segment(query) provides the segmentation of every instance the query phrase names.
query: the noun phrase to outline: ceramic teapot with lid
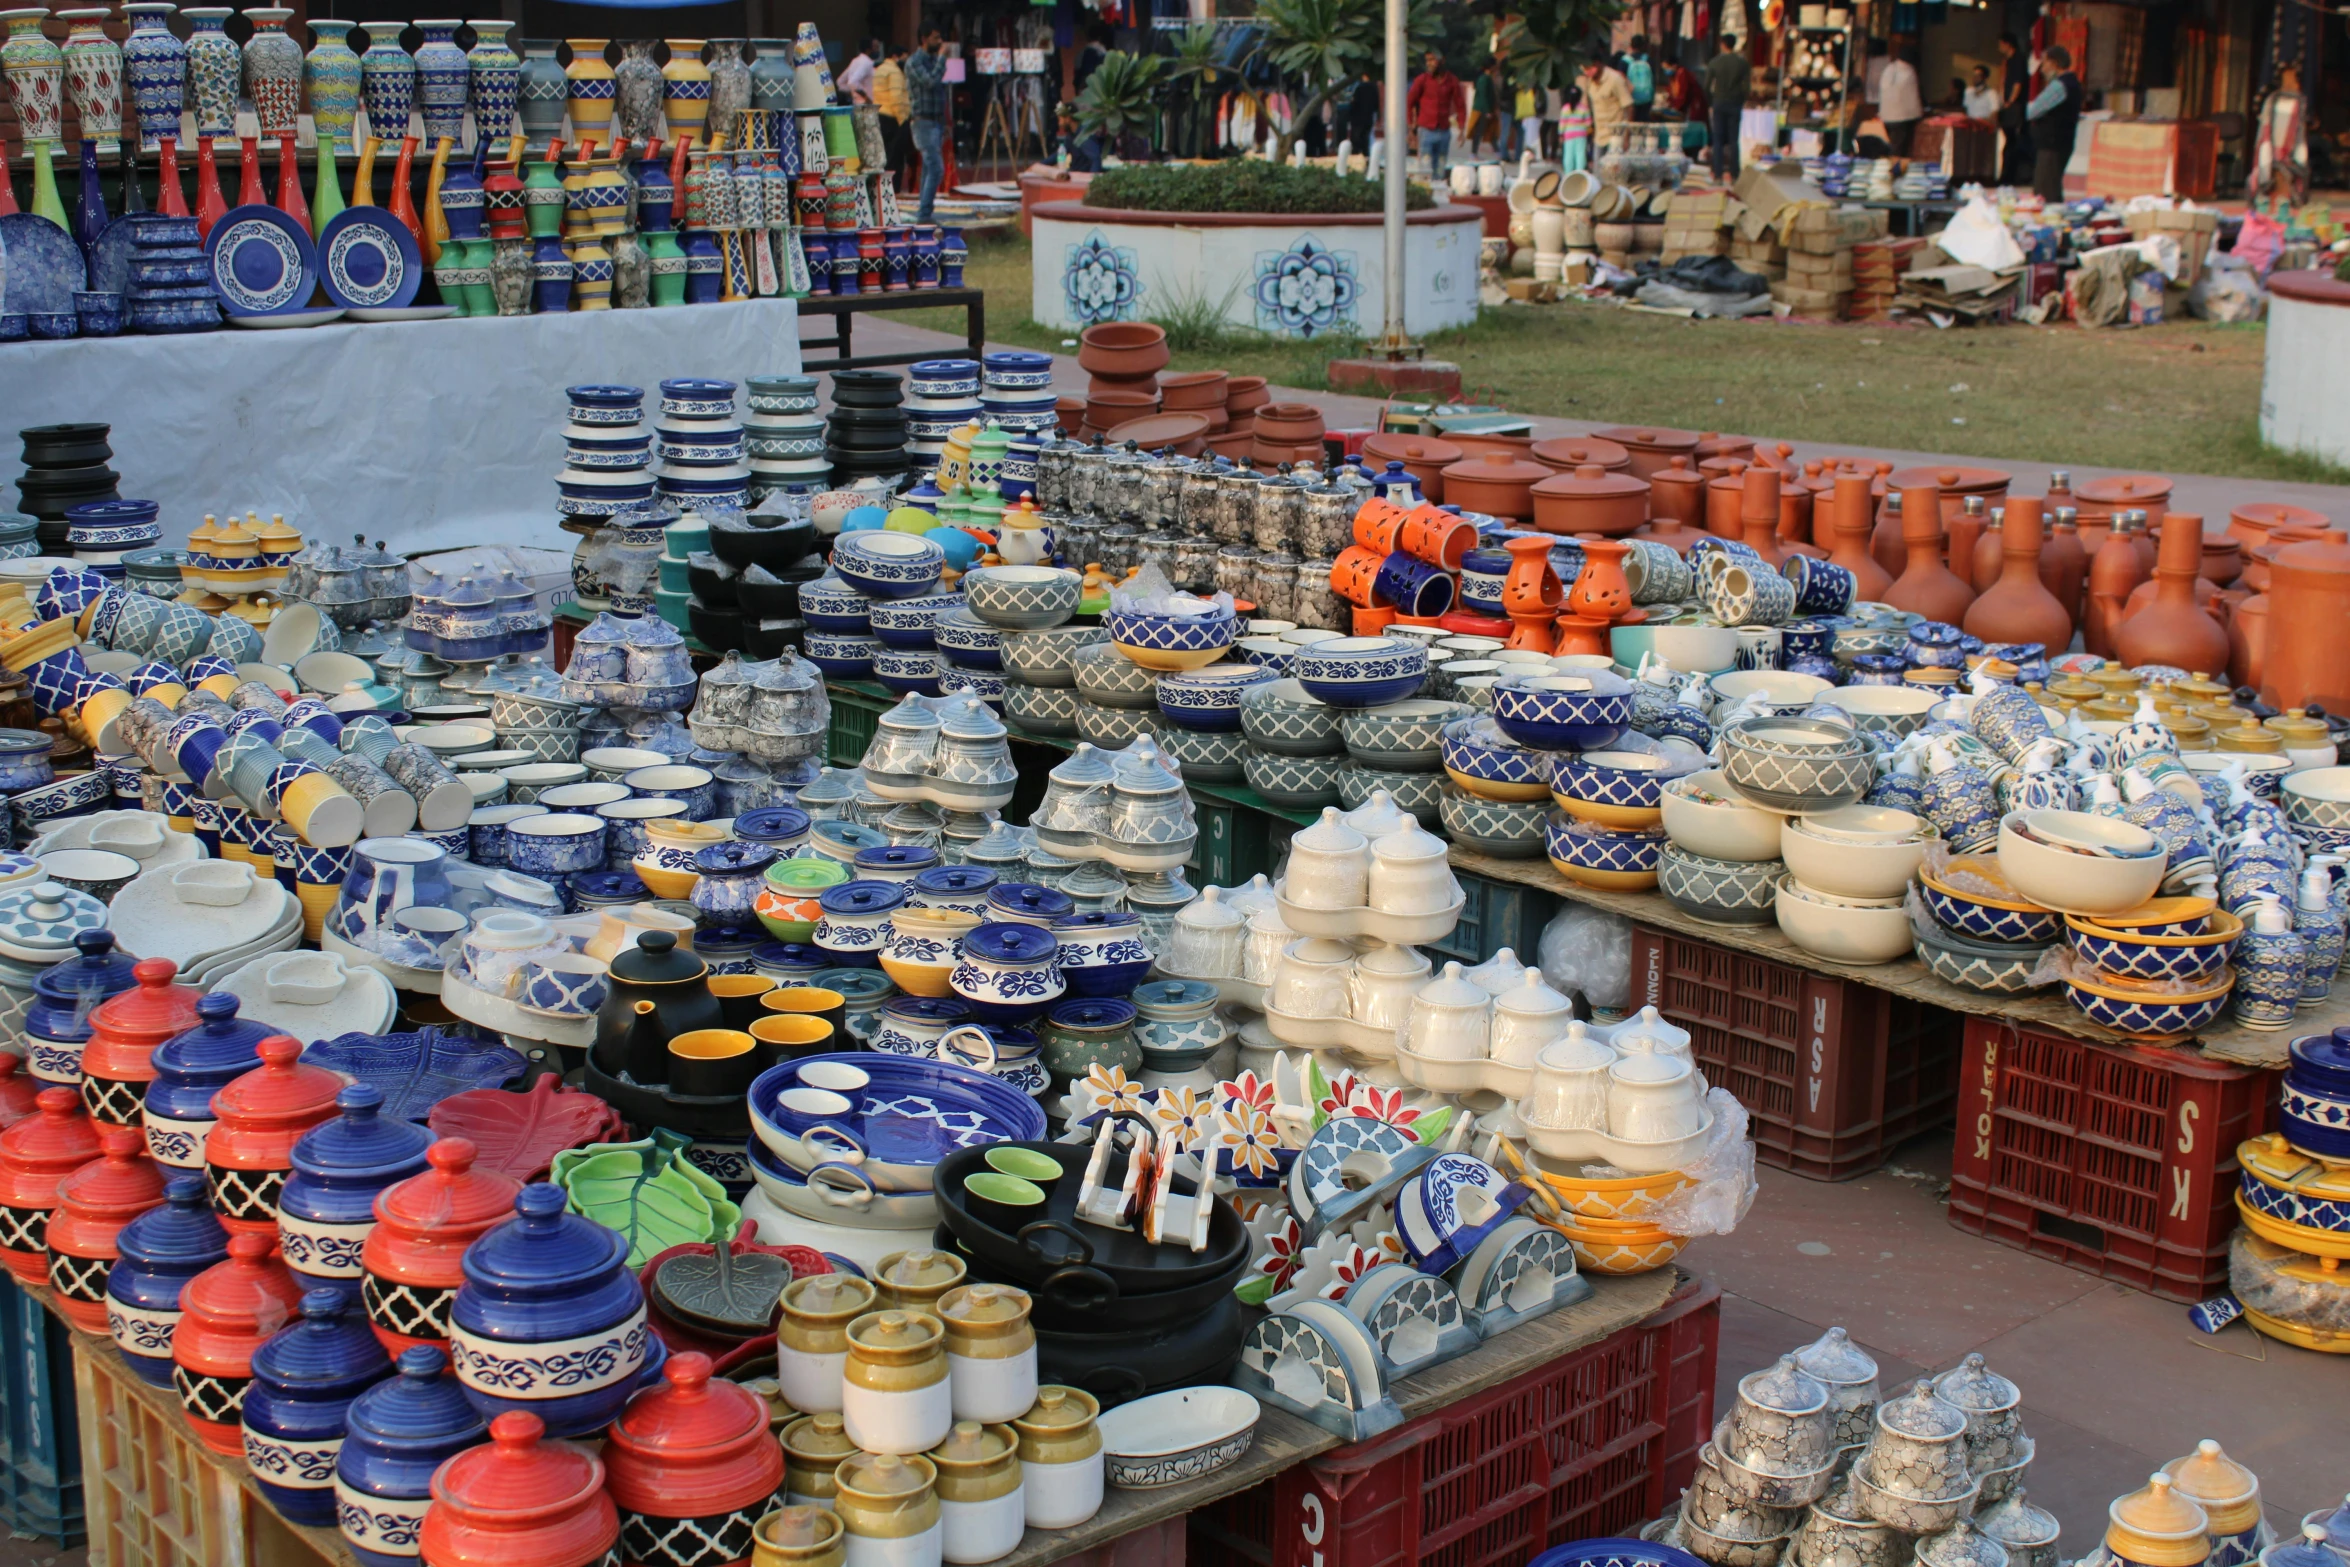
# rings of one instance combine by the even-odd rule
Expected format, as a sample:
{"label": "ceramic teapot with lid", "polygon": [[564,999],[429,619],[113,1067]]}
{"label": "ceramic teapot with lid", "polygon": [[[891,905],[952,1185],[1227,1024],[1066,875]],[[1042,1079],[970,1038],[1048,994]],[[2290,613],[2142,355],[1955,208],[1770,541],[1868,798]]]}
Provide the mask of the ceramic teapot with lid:
{"label": "ceramic teapot with lid", "polygon": [[[666,1041],[684,1033],[725,1027],[720,1003],[708,988],[709,966],[697,955],[681,948],[675,933],[662,930],[642,931],[634,946],[612,955],[607,996],[598,1010],[592,1061],[607,1077],[626,1077],[646,1087],[666,1082]],[[636,1029],[640,1003],[649,1005],[655,1028],[648,1034]]]}

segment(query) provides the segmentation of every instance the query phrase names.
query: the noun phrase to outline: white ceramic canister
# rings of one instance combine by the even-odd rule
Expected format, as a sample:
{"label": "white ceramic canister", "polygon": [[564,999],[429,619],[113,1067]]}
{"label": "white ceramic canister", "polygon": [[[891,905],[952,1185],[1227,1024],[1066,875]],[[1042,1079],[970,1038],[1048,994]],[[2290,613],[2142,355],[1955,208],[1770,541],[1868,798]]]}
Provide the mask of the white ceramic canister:
{"label": "white ceramic canister", "polygon": [[835,1513],[841,1518],[846,1536],[845,1567],[942,1567],[944,1539],[934,1466],[924,1457],[859,1453],[842,1461],[836,1471]]}
{"label": "white ceramic canister", "polygon": [[1489,1050],[1490,996],[1483,988],[1465,979],[1459,962],[1448,962],[1439,976],[1421,986],[1412,999],[1404,1044],[1413,1054],[1439,1060],[1475,1060],[1485,1058]]}
{"label": "white ceramic canister", "polygon": [[1325,807],[1320,820],[1292,836],[1282,893],[1298,907],[1335,910],[1362,907],[1368,902],[1369,844],[1360,833],[1343,823],[1336,807]]}
{"label": "white ceramic canister", "polygon": [[849,1324],[847,1356],[842,1370],[841,1404],[846,1432],[865,1453],[919,1455],[939,1445],[953,1424],[952,1394],[942,1323],[924,1312],[888,1310],[868,1313]]}
{"label": "white ceramic canister", "polygon": [[1431,976],[1430,960],[1414,946],[1373,943],[1356,958],[1349,979],[1349,1005],[1354,1020],[1384,1030],[1400,1030],[1408,1020],[1413,995]]}
{"label": "white ceramic canister", "polygon": [[794,1280],[782,1290],[778,1331],[778,1381],[791,1407],[807,1412],[835,1412],[842,1408],[843,1374],[848,1348],[847,1329],[854,1320],[873,1311],[877,1298],[875,1287],[867,1280],[847,1274],[822,1274]]}
{"label": "white ceramic canister", "polygon": [[[1007,1286],[978,1284],[955,1287],[940,1298],[934,1311],[945,1329],[954,1419],[999,1425],[1026,1413],[1035,1402],[1038,1390],[1037,1343],[1030,1321],[1031,1301],[1025,1292]],[[949,1473],[942,1468],[942,1484]]]}
{"label": "white ceramic canister", "polygon": [[926,1455],[935,1467],[944,1560],[956,1564],[981,1564],[1008,1554],[1018,1545],[1025,1529],[1024,1468],[1018,1456],[1018,1437],[1010,1425],[957,1419],[944,1441]]}
{"label": "white ceramic canister", "polygon": [[1366,881],[1369,907],[1390,915],[1411,916],[1434,914],[1459,905],[1464,897],[1449,865],[1447,844],[1412,822],[1399,830],[1374,840],[1369,844],[1369,863]]}
{"label": "white ceramic canister", "polygon": [[1011,1423],[1018,1434],[1026,1521],[1032,1527],[1051,1529],[1071,1528],[1088,1520],[1099,1510],[1104,1497],[1105,1466],[1098,1426],[1099,1405],[1092,1395],[1075,1388],[1049,1384],[1040,1388],[1034,1406]]}

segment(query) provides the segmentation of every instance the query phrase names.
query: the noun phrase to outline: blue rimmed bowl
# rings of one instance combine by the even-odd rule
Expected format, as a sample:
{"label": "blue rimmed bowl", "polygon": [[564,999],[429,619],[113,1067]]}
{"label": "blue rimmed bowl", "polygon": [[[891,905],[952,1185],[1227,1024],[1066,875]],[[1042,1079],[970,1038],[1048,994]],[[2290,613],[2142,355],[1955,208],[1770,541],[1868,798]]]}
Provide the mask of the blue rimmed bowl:
{"label": "blue rimmed bowl", "polygon": [[944,660],[933,648],[896,648],[884,646],[875,651],[872,668],[873,678],[897,695],[939,695],[939,681],[946,668]]}
{"label": "blue rimmed bowl", "polygon": [[1579,674],[1505,678],[1493,688],[1493,719],[1504,734],[1521,744],[1543,750],[1598,750],[1613,744],[1631,723],[1633,699],[1630,683],[1607,671],[1595,670]]}
{"label": "blue rimmed bowl", "polygon": [[877,601],[870,608],[871,632],[886,648],[931,650],[935,645],[935,627],[940,619],[964,607],[962,595],[941,593]]}
{"label": "blue rimmed bowl", "polygon": [[[863,529],[838,535],[831,558],[833,571],[845,584],[872,599],[909,599],[932,593],[945,568],[945,554],[939,545],[918,535],[879,529]],[[806,592],[803,588],[802,603],[806,605]]]}
{"label": "blue rimmed bowl", "polygon": [[1531,750],[1506,736],[1491,717],[1460,718],[1444,728],[1441,747],[1443,767],[1456,786],[1470,797],[1506,804],[1529,804],[1546,808],[1549,798],[1548,753]]}
{"label": "blue rimmed bowl", "polygon": [[1239,619],[1229,612],[1187,617],[1111,611],[1102,618],[1112,643],[1132,662],[1146,669],[1169,672],[1196,669],[1219,660],[1237,639]]}
{"label": "blue rimmed bowl", "polygon": [[837,576],[828,574],[801,585],[798,597],[799,607],[811,630],[852,635],[865,635],[871,632],[870,614],[873,601]]}
{"label": "blue rimmed bowl", "polygon": [[936,618],[932,626],[933,640],[938,650],[951,662],[963,668],[996,671],[1002,668],[1002,632],[981,619],[965,604]]}
{"label": "blue rimmed bowl", "polygon": [[2200,991],[2145,990],[2124,982],[2067,978],[2064,987],[2067,999],[2090,1020],[2120,1033],[2139,1037],[2172,1038],[2189,1035],[2211,1024],[2225,1008],[2234,983],[2234,971],[2223,966],[2214,980]]}
{"label": "blue rimmed bowl", "polygon": [[[928,1191],[932,1166],[955,1151],[1005,1141],[1033,1141],[1044,1136],[1044,1112],[1031,1097],[985,1074],[939,1060],[864,1052],[807,1057],[771,1068],[754,1081],[748,1095],[751,1124],[759,1141],[802,1175],[820,1163],[851,1158],[881,1191]],[[825,1090],[848,1102],[847,1108],[801,1117],[785,1111],[782,1095],[805,1086],[853,1083],[860,1074],[864,1083]]]}
{"label": "blue rimmed bowl", "polygon": [[1277,680],[1276,672],[1251,663],[1217,663],[1193,670],[1168,674],[1155,683],[1154,693],[1160,713],[1172,723],[1187,730],[1227,732],[1241,728],[1241,699],[1251,687]]}
{"label": "blue rimmed bowl", "polygon": [[872,677],[874,660],[880,649],[879,641],[868,635],[845,635],[811,630],[804,639],[803,656],[827,676],[846,679],[868,679]]}
{"label": "blue rimmed bowl", "polygon": [[2163,935],[2110,928],[2082,916],[2066,916],[2065,923],[2073,952],[2112,978],[2204,986],[2226,969],[2233,949],[2244,928],[2241,919],[2223,909],[2210,913],[2205,931],[2190,935]]}
{"label": "blue rimmed bowl", "polygon": [[[2014,946],[2046,947],[2063,938],[2064,916],[2026,900],[2000,875],[1995,860],[1963,855],[1945,862],[1939,874],[1921,868],[1916,879],[1927,912],[1946,931],[1979,941]],[[1956,880],[1960,876],[2005,890],[1997,896],[1960,888]]]}
{"label": "blue rimmed bowl", "polygon": [[1669,778],[1664,758],[1636,751],[1591,751],[1553,754],[1550,759],[1550,791],[1557,804],[1571,816],[1586,823],[1622,830],[1652,827],[1660,822],[1663,787]]}
{"label": "blue rimmed bowl", "polygon": [[1291,676],[1307,694],[1333,707],[1370,709],[1413,696],[1426,681],[1428,670],[1427,646],[1415,639],[1381,637],[1344,637],[1315,642],[1301,649],[1292,659]]}
{"label": "blue rimmed bowl", "polygon": [[1656,887],[1662,851],[1669,840],[1661,829],[1621,831],[1589,825],[1563,816],[1554,816],[1546,826],[1546,853],[1554,868],[1570,880],[1595,888],[1613,890],[1644,890]]}

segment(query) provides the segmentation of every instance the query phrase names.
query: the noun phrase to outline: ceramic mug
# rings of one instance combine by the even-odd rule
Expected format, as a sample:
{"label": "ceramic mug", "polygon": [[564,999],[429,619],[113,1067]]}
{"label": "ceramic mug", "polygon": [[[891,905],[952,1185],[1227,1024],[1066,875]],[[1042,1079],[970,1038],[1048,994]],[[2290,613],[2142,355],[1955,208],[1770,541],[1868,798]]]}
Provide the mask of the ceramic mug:
{"label": "ceramic mug", "polygon": [[751,1035],[728,1029],[703,1029],[677,1035],[668,1042],[668,1086],[673,1094],[711,1099],[746,1094],[757,1071],[757,1042]]}
{"label": "ceramic mug", "polygon": [[1008,1235],[1017,1235],[1027,1225],[1045,1217],[1047,1193],[1031,1181],[990,1168],[973,1172],[965,1176],[963,1187],[966,1206],[971,1214]]}
{"label": "ceramic mug", "polygon": [[707,982],[710,993],[718,999],[727,1029],[744,1032],[763,1015],[763,1002],[777,987],[777,983],[770,975],[715,975]]}
{"label": "ceramic mug", "polygon": [[538,1011],[568,1017],[591,1017],[603,1002],[608,990],[608,965],[601,960],[570,952],[533,953],[522,966],[519,991],[515,999],[521,1004]]}
{"label": "ceramic mug", "polygon": [[765,1013],[814,1017],[826,1022],[837,1031],[845,1028],[847,1020],[845,997],[838,990],[808,985],[780,985],[760,997],[759,1005]]}
{"label": "ceramic mug", "polygon": [[746,1030],[756,1042],[762,1067],[830,1052],[839,1048],[836,1027],[819,1015],[766,1013],[752,1021]]}

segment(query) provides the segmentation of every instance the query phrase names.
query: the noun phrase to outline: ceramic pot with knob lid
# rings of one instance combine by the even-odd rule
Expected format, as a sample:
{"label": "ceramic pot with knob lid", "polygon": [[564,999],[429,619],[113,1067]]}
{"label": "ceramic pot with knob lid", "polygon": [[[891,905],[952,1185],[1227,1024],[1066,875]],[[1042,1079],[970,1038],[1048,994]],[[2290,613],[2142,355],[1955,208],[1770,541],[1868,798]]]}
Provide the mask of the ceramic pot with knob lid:
{"label": "ceramic pot with knob lid", "polygon": [[831,1512],[836,1494],[835,1473],[841,1461],[858,1453],[856,1443],[847,1436],[840,1412],[829,1409],[787,1423],[780,1436],[786,1471],[783,1494],[789,1506],[819,1508]]}
{"label": "ceramic pot with knob lid", "polygon": [[769,1432],[767,1404],[747,1389],[713,1376],[709,1356],[692,1352],[674,1355],[664,1367],[665,1381],[636,1396],[606,1435],[607,1488],[619,1510],[625,1557],[646,1567],[701,1567],[748,1562],[752,1554],[754,1528],[785,1481],[785,1456]]}
{"label": "ceramic pot with knob lid", "polygon": [[150,1059],[155,1048],[198,1023],[197,1003],[203,993],[199,988],[172,983],[177,967],[170,959],[145,959],[133,966],[134,987],[107,1000],[91,1015],[91,1036],[82,1053],[82,1097],[94,1121],[103,1126],[142,1130],[145,1087],[156,1075]]}
{"label": "ceramic pot with knob lid", "polygon": [[1844,1327],[1832,1326],[1817,1340],[1795,1352],[1797,1366],[1827,1388],[1833,1429],[1832,1443],[1837,1450],[1864,1445],[1869,1439],[1879,1398],[1878,1364],[1850,1339]]}
{"label": "ceramic pot with knob lid", "polygon": [[102,1003],[134,987],[134,959],[118,951],[111,931],[90,930],[75,936],[76,956],[46,969],[33,981],[33,996],[26,1009],[23,1022],[29,1076],[42,1082],[78,1086],[82,1077],[82,1054],[93,1030],[92,1014]]}
{"label": "ceramic pot with knob lid", "polygon": [[189,1281],[182,1295],[183,1315],[172,1338],[173,1382],[186,1418],[199,1441],[216,1452],[240,1457],[245,1449],[240,1417],[244,1396],[251,1379],[253,1352],[295,1318],[302,1292],[277,1257],[274,1242],[266,1235],[249,1232],[230,1235],[227,1259]]}
{"label": "ceramic pot with knob lid", "polygon": [[181,1300],[187,1282],[226,1258],[227,1232],[207,1206],[200,1177],[180,1176],[165,1181],[163,1203],[126,1223],[113,1237],[117,1258],[105,1278],[106,1328],[131,1371],[154,1386],[169,1387],[172,1381],[172,1339],[182,1315]]}
{"label": "ceramic pot with knob lid", "polygon": [[827,1273],[792,1280],[782,1291],[777,1336],[777,1375],[786,1398],[795,1409],[813,1412],[837,1411],[842,1403],[842,1371],[847,1356],[847,1327],[852,1321],[874,1309],[877,1297],[873,1283],[854,1275]]}
{"label": "ceramic pot with knob lid", "polygon": [[1075,1388],[1052,1385],[1040,1387],[1035,1405],[1010,1423],[1018,1436],[1024,1510],[1028,1526],[1046,1529],[1070,1528],[1089,1520],[1100,1508],[1104,1492],[1104,1463],[1098,1426],[1099,1402],[1090,1394]]}
{"label": "ceramic pot with knob lid", "polygon": [[620,1536],[615,1502],[606,1491],[604,1464],[585,1448],[546,1437],[546,1426],[534,1413],[510,1411],[489,1422],[490,1442],[454,1456],[435,1473],[419,1544],[423,1567],[596,1567],[614,1553]]}
{"label": "ceramic pot with knob lid", "polygon": [[0,1261],[24,1284],[43,1287],[51,1281],[46,1229],[60,1201],[59,1183],[101,1155],[100,1133],[72,1090],[63,1087],[42,1090],[37,1101],[38,1113],[0,1132]]}
{"label": "ceramic pot with knob lid", "polygon": [[806,1505],[790,1505],[777,1508],[761,1519],[754,1530],[752,1567],[845,1567],[845,1531],[836,1513]]}
{"label": "ceramic pot with knob lid", "polygon": [[449,1136],[432,1144],[425,1152],[426,1170],[386,1187],[373,1202],[375,1225],[361,1246],[362,1298],[376,1335],[394,1355],[417,1345],[444,1345],[449,1335],[449,1303],[465,1279],[460,1260],[472,1241],[510,1215],[521,1184],[500,1172],[473,1169],[477,1151],[471,1139]]}
{"label": "ceramic pot with knob lid", "polygon": [[2151,1475],[2145,1487],[2115,1500],[2109,1507],[2109,1522],[2103,1543],[2113,1561],[2133,1567],[2196,1567],[2208,1561],[2211,1550],[2208,1516],[2200,1506],[2180,1492],[2170,1475],[2159,1471]]}
{"label": "ceramic pot with knob lid", "polygon": [[935,1466],[925,1457],[859,1453],[837,1466],[835,1508],[846,1533],[845,1567],[941,1567],[944,1542]]}
{"label": "ceramic pot with knob lid", "polygon": [[333,1486],[339,1532],[362,1567],[416,1567],[418,1534],[431,1499],[431,1478],[447,1459],[484,1443],[488,1429],[448,1370],[445,1352],[434,1346],[416,1346],[398,1354],[395,1375],[373,1383],[354,1397],[345,1410],[345,1436],[335,1460]]}
{"label": "ceramic pot with knob lid", "polygon": [[1629,534],[1649,520],[1650,484],[1627,473],[1613,472],[1592,462],[1561,472],[1553,472],[1533,484],[1530,493],[1534,526],[1546,532],[1560,534],[1598,534],[1611,537]]}
{"label": "ceramic pot with knob lid", "polygon": [[944,1561],[956,1564],[981,1564],[1007,1554],[1017,1546],[1025,1528],[1024,1467],[1018,1455],[1019,1438],[1011,1426],[958,1418],[946,1438],[926,1455],[936,1470]]}
{"label": "ceramic pot with knob lid", "polygon": [[141,1120],[148,1152],[160,1163],[175,1170],[203,1171],[207,1139],[217,1119],[211,1107],[215,1092],[259,1064],[258,1045],[275,1031],[264,1025],[239,1019],[239,998],[226,992],[212,992],[197,1002],[197,1025],[156,1047],[149,1058],[156,1075],[146,1086]]}
{"label": "ceramic pot with knob lid", "polygon": [[232,1232],[252,1231],[277,1239],[279,1193],[291,1169],[292,1148],[308,1130],[334,1117],[336,1098],[345,1084],[339,1073],[301,1062],[302,1042],[280,1033],[258,1043],[259,1067],[229,1081],[214,1094],[212,1105],[217,1119],[204,1142],[204,1169],[213,1205]]}
{"label": "ceramic pot with knob lid", "polygon": [[945,1331],[939,1319],[919,1311],[885,1310],[868,1313],[850,1324],[842,1390],[844,1428],[864,1452],[901,1455],[920,1454],[938,1445],[953,1424],[952,1393],[945,1350]]}
{"label": "ceramic pot with knob lid", "polygon": [[1965,1412],[1969,1421],[1966,1439],[1969,1467],[1978,1475],[2004,1468],[2029,1455],[2030,1445],[2022,1426],[2020,1389],[2010,1380],[1990,1370],[1980,1353],[1969,1353],[1959,1366],[1933,1379],[1935,1395]]}
{"label": "ceramic pot with knob lid", "polygon": [[1035,1400],[1037,1387],[1036,1336],[1030,1323],[1031,1301],[1025,1292],[1008,1286],[966,1283],[940,1297],[934,1313],[944,1326],[954,1419],[998,1425],[1027,1411]]}
{"label": "ceramic pot with knob lid", "polygon": [[57,1309],[82,1331],[96,1335],[108,1332],[107,1279],[118,1254],[116,1238],[123,1226],[164,1201],[164,1176],[131,1133],[115,1130],[99,1134],[100,1157],[85,1163],[58,1183],[58,1207],[50,1214],[45,1239],[49,1254],[48,1282],[57,1296]]}
{"label": "ceramic pot with knob lid", "polygon": [[347,1284],[357,1291],[363,1276],[362,1255],[366,1239],[375,1227],[374,1200],[383,1190],[426,1169],[426,1152],[435,1139],[432,1132],[411,1122],[382,1116],[383,1091],[362,1082],[342,1089],[335,1100],[339,1115],[307,1131],[289,1152],[290,1172],[279,1194],[279,1243],[290,1271],[307,1284]]}
{"label": "ceramic pot with knob lid", "polygon": [[2211,1548],[2208,1567],[2241,1567],[2259,1556],[2262,1509],[2260,1482],[2250,1469],[2227,1454],[2218,1442],[2205,1438],[2193,1453],[2163,1465],[2163,1472],[2171,1477],[2178,1492],[2202,1508],[2206,1515]]}
{"label": "ceramic pot with knob lid", "polygon": [[256,1348],[241,1412],[246,1463],[266,1497],[290,1521],[312,1527],[333,1527],[339,1511],[333,1484],[350,1405],[360,1392],[393,1374],[390,1361],[366,1325],[353,1289],[338,1285],[311,1289],[299,1299],[300,1319]]}

